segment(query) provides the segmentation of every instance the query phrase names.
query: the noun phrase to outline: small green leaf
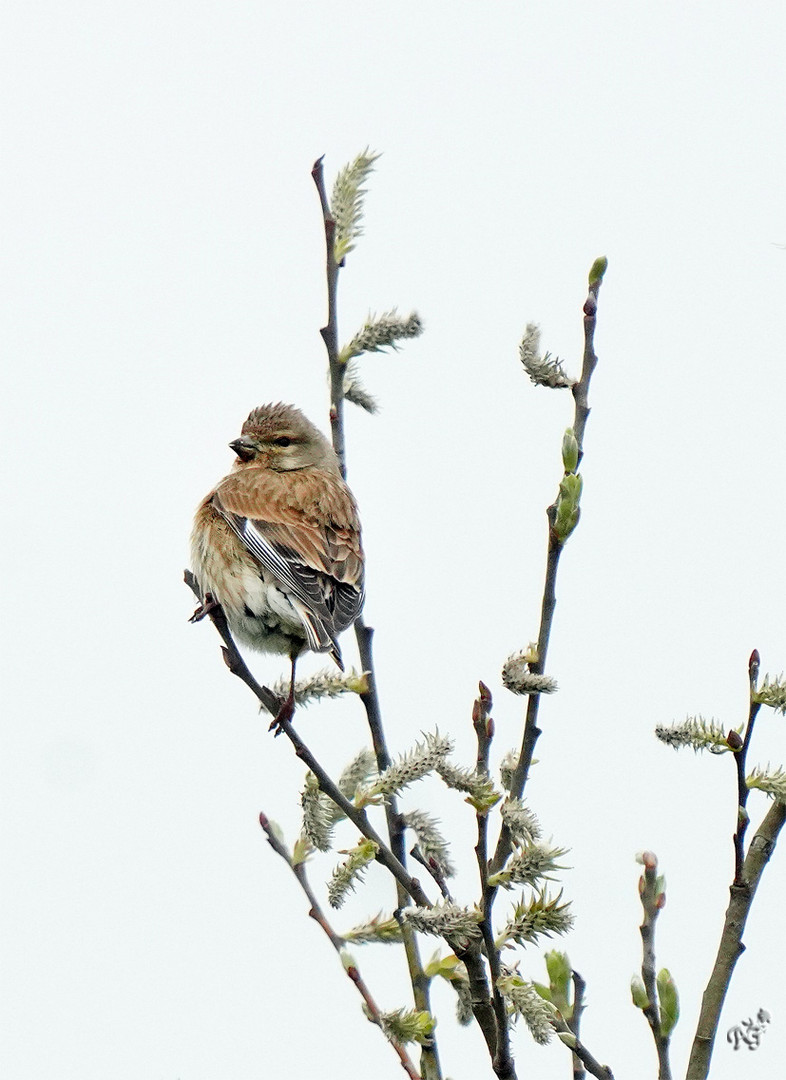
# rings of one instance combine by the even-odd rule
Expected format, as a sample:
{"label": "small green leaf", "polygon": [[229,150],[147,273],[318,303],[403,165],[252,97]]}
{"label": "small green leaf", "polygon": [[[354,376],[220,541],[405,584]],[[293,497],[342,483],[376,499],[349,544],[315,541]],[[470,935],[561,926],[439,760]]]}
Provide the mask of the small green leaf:
{"label": "small green leaf", "polygon": [[561,996],[566,997],[572,974],[572,969],[566,953],[554,949],[545,954],[545,960],[552,988],[557,990]]}
{"label": "small green leaf", "polygon": [[313,850],[313,846],[307,837],[301,835],[295,843],[292,855],[292,862],[293,866],[298,866],[306,862]]}
{"label": "small green leaf", "polygon": [[631,995],[634,1006],[642,1010],[648,1008],[650,1003],[646,991],[643,981],[640,976],[634,975],[631,980]]}
{"label": "small green leaf", "polygon": [[661,1034],[666,1037],[671,1034],[679,1018],[679,998],[676,986],[668,970],[664,968],[658,973],[656,983],[659,997]]}
{"label": "small green leaf", "polygon": [[441,977],[449,981],[466,979],[466,971],[463,963],[451,952],[442,957],[437,951],[424,968],[424,973],[427,978]]}

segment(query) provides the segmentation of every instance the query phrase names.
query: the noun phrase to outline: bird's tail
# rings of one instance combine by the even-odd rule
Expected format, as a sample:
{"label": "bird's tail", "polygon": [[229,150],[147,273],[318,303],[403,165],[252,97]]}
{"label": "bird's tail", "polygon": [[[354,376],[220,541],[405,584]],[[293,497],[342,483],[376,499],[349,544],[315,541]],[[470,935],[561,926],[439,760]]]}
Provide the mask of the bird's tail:
{"label": "bird's tail", "polygon": [[298,600],[290,595],[289,600],[300,616],[307,636],[309,650],[316,652],[329,652],[340,670],[344,672],[344,664],[339,645],[334,635],[330,633],[323,621]]}

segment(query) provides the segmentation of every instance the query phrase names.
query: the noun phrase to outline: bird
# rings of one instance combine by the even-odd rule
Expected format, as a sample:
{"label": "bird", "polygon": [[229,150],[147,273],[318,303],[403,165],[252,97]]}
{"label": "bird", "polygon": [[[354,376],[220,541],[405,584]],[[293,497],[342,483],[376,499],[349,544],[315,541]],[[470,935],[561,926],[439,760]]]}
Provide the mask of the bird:
{"label": "bird", "polygon": [[236,456],[232,469],[209,493],[197,507],[191,538],[191,563],[201,602],[190,621],[198,621],[220,605],[234,638],[260,652],[287,654],[291,662],[290,692],[272,726],[292,717],[294,706],[296,660],[304,652],[329,653],[340,669],[345,669],[337,636],[359,617],[364,603],[364,556],[357,504],[342,476],[339,461],[327,437],[295,407],[281,402],[254,408],[242,426],[240,437],[228,444]]}

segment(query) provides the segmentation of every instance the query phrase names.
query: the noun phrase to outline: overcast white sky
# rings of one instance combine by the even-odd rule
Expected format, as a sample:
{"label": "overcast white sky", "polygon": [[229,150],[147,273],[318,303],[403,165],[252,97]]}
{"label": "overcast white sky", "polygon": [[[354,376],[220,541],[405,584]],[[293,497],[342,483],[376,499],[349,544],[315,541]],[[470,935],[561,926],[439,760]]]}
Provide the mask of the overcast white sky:
{"label": "overcast white sky", "polygon": [[[480,677],[496,694],[497,757],[518,740],[522,708],[500,685],[503,658],[536,636],[544,564],[546,507],[557,489],[561,435],[573,415],[569,396],[534,388],[520,370],[516,348],[527,321],[541,323],[545,346],[578,371],[587,268],[600,253],[610,257],[600,305],[581,523],[562,560],[550,669],[562,691],[545,703],[530,800],[554,841],[571,849],[563,884],[579,921],[564,947],[589,984],[584,1039],[620,1078],[656,1075],[649,1030],[629,1002],[629,978],[640,962],[636,850],[654,848],[669,881],[657,952],[682,990],[683,1014],[674,1039],[675,1075],[683,1071],[728,895],[735,810],[732,761],[672,753],[653,739],[653,725],[700,712],[734,726],[746,714],[746,660],[754,645],[775,675],[786,665],[783,474],[786,13],[781,3],[402,3],[30,2],[7,7],[2,31],[5,168],[3,322],[4,543],[3,1014],[0,1072],[10,1080],[266,1080],[291,1075],[400,1077],[395,1057],[368,1022],[288,870],[266,847],[256,819],[262,809],[295,838],[302,772],[285,741],[270,738],[248,692],[225,672],[212,627],[186,623],[194,604],[181,580],[193,507],[233,460],[227,444],[252,406],[282,398],[325,426],[323,235],[310,164],[324,152],[328,177],[367,145],[384,152],[367,196],[366,235],[342,276],[340,322],[347,339],[370,310],[419,310],[427,333],[396,356],[364,361],[365,381],[383,402],[379,417],[348,416],[349,476],[362,510],[368,556],[367,620],[376,627],[378,674],[390,742],[397,751],[434,726],[454,732],[460,757],[473,758],[470,706]],[[786,852],[777,851],[758,896],[716,1049],[713,1078],[774,1076],[786,1023],[782,903]],[[355,701],[302,713],[297,726],[332,769],[365,743],[362,708]],[[492,1076],[478,1032],[454,1029],[449,995],[437,993],[444,1072],[455,1080]],[[460,898],[474,897],[473,816],[460,800],[425,784],[412,791],[459,838]],[[568,1077],[569,1057],[559,1044],[538,1051],[522,1029],[514,1040],[521,1076]],[[371,951],[356,954],[382,1006],[406,1005],[405,976]],[[774,1019],[759,1051],[731,1051],[722,1033],[764,1006]],[[392,904],[387,882],[376,874],[335,922],[340,930]],[[784,720],[762,714],[753,760],[784,761]],[[256,657],[253,670],[269,681],[284,670],[280,658]],[[544,967],[533,952],[522,970],[541,979]],[[754,822],[767,805],[751,798]]]}

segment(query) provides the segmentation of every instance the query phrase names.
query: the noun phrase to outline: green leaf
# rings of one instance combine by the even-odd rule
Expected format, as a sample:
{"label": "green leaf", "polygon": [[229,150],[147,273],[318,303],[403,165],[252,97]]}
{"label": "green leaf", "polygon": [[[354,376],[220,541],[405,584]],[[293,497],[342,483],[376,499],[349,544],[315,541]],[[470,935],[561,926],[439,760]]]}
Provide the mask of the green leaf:
{"label": "green leaf", "polygon": [[634,1006],[642,1010],[648,1008],[650,1003],[644,984],[640,976],[634,975],[631,980],[631,995]]}
{"label": "green leaf", "polygon": [[668,970],[664,968],[658,973],[656,983],[659,997],[661,1034],[665,1037],[669,1036],[678,1022],[679,1016],[679,998],[676,986]]}

